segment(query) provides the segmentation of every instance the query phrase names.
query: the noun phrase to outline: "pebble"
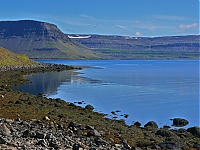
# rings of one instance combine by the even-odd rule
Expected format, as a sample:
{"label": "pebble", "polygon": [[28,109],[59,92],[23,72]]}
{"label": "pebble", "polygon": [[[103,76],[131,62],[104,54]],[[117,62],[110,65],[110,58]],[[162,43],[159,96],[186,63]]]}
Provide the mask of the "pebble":
{"label": "pebble", "polygon": [[[24,121],[19,118],[15,119],[8,119],[0,118],[0,149],[11,149],[11,144],[13,149],[56,149],[65,150],[69,149],[70,150],[93,149],[97,150],[116,149],[123,149],[124,146],[122,144],[118,144],[112,145],[110,141],[104,140],[101,135],[101,131],[99,131],[92,126],[87,125],[85,129],[81,128],[81,126],[71,121],[66,127],[62,125],[62,129],[59,124],[54,123],[52,129],[52,122],[43,123],[39,120],[33,119]],[[86,130],[84,131],[89,133],[86,136],[83,132],[79,132],[80,137],[77,136],[77,131],[75,131],[75,127],[79,131]],[[14,130],[16,132],[10,132]],[[132,148],[127,148],[130,149]]]}

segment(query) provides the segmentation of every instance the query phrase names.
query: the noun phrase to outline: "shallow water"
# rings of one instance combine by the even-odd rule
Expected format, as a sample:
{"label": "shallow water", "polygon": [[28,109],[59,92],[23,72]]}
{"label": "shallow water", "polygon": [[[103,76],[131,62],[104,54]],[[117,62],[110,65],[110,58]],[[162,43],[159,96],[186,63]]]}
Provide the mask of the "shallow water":
{"label": "shallow water", "polygon": [[[96,108],[95,110],[99,112],[107,113],[109,117],[113,117],[111,111],[119,110],[122,112],[116,112],[118,119],[125,119],[128,124],[132,124],[135,120],[141,122],[143,125],[150,120],[156,121],[160,126],[173,124],[172,123],[169,118],[179,117],[187,119],[191,123],[187,126],[199,126],[199,61],[168,61],[154,60],[150,61],[142,60],[139,61],[135,60],[56,60],[38,60],[42,62],[49,62],[53,63],[83,66],[91,66],[93,67],[76,71],[77,73],[70,71],[54,72],[42,73],[29,77],[33,84],[28,84],[20,88],[24,89],[25,86],[26,92],[31,92],[35,94],[41,92],[52,98],[60,98],[65,100],[68,102],[75,102],[82,101],[86,102],[80,106],[91,104]],[[120,115],[129,114],[128,119]]]}

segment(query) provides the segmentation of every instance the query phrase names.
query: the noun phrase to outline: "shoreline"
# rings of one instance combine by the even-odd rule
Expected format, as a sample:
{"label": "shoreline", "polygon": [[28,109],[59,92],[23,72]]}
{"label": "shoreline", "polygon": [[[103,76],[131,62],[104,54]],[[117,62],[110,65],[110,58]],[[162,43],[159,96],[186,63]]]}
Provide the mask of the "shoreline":
{"label": "shoreline", "polygon": [[[168,148],[166,143],[170,143],[181,148],[194,148],[198,146],[200,147],[200,131],[195,132],[181,128],[179,129],[169,129],[169,127],[158,128],[155,122],[147,124],[142,127],[138,122],[133,125],[127,126],[123,120],[113,120],[106,118],[104,118],[104,114],[97,113],[92,111],[93,109],[82,108],[73,104],[74,103],[68,103],[60,99],[54,99],[42,97],[42,95],[33,95],[26,93],[18,91],[14,91],[11,89],[14,85],[26,83],[28,81],[22,77],[24,76],[33,73],[51,71],[61,71],[65,69],[80,69],[80,68],[62,65],[52,65],[44,67],[33,67],[26,69],[22,67],[15,67],[5,71],[0,71],[0,118],[4,118],[3,124],[9,127],[5,122],[6,118],[13,120],[11,124],[15,123],[13,119],[19,118],[24,121],[27,121],[31,119],[35,119],[40,120],[45,124],[53,122],[58,125],[61,124],[68,127],[70,124],[72,122],[81,126],[76,127],[78,131],[83,132],[78,136],[83,139],[87,137],[90,131],[104,132],[106,134],[94,135],[90,135],[96,140],[100,138],[106,141],[108,147],[117,146],[121,147],[121,149],[129,146],[130,149],[135,147],[144,148],[155,148],[155,146],[162,148]],[[84,129],[88,125],[94,127],[94,129]],[[47,116],[50,120],[45,120],[44,117]],[[72,133],[76,134],[74,130],[70,129]],[[49,146],[49,141],[45,139],[48,144],[45,146]],[[6,141],[6,135],[2,138]],[[8,140],[4,145],[9,144]],[[72,144],[77,144],[77,142],[72,142]],[[102,143],[98,145],[103,146],[103,142]],[[28,136],[29,139],[34,137]],[[56,134],[54,131],[52,134]],[[92,141],[91,137],[89,141]],[[199,127],[196,127],[197,128],[199,131]],[[190,140],[192,137],[193,141]],[[39,130],[43,128],[38,128]],[[39,139],[35,141],[38,142]],[[95,141],[93,141],[96,145]],[[1,143],[0,146],[1,149]]]}
{"label": "shoreline", "polygon": [[62,65],[47,63],[39,63],[35,65],[20,65],[4,66],[0,66],[0,72],[4,71],[15,70],[23,70],[38,69],[46,69],[42,71],[48,71],[48,69],[52,69],[54,71],[58,70],[56,71],[67,69],[67,70],[74,69],[82,69],[79,67],[70,66],[66,65]]}

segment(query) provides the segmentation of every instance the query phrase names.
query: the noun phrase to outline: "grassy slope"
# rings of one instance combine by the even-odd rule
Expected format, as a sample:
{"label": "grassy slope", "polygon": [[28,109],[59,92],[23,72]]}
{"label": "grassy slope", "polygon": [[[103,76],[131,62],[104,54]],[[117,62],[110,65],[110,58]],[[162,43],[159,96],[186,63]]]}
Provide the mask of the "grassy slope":
{"label": "grassy slope", "polygon": [[43,40],[38,40],[42,38],[40,37],[32,37],[26,38],[24,39],[20,37],[15,37],[17,38],[0,39],[0,46],[2,46],[11,51],[18,54],[22,54],[27,56],[30,58],[49,59],[47,58],[58,59],[99,59],[100,57],[99,55],[92,51],[75,41],[76,42],[64,42],[61,40],[54,40],[46,38],[41,39]]}
{"label": "grassy slope", "polygon": [[99,59],[102,57],[96,53],[93,52],[86,48],[79,46],[81,47],[76,46],[79,44],[75,45],[74,43],[72,44],[64,43],[60,40],[59,40],[57,45],[55,46],[59,49],[60,49],[67,54],[69,60],[70,59]]}
{"label": "grassy slope", "polygon": [[36,65],[37,63],[31,60],[27,57],[23,55],[21,55],[15,54],[4,48],[0,47],[0,66],[8,66],[21,65],[25,65],[27,66],[32,65]]}

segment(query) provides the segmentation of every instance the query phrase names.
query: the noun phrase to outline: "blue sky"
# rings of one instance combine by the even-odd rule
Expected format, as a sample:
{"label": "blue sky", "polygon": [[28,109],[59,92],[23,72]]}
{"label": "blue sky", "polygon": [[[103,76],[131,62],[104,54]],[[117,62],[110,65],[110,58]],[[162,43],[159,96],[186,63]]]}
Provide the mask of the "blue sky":
{"label": "blue sky", "polygon": [[0,20],[21,20],[25,19],[32,20],[37,20],[56,24],[64,33],[75,34],[94,34],[113,35],[136,36],[159,36],[180,35],[199,34],[199,0],[1,0]]}

